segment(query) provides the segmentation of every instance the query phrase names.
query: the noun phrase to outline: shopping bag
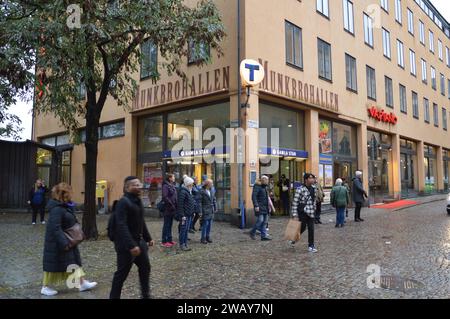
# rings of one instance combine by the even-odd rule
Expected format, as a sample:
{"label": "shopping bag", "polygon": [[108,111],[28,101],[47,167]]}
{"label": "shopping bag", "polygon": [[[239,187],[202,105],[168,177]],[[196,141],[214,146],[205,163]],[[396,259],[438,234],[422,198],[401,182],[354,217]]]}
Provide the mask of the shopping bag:
{"label": "shopping bag", "polygon": [[301,222],[295,219],[290,219],[287,225],[285,232],[284,239],[289,241],[293,241],[295,242],[299,240],[300,238],[300,236]]}

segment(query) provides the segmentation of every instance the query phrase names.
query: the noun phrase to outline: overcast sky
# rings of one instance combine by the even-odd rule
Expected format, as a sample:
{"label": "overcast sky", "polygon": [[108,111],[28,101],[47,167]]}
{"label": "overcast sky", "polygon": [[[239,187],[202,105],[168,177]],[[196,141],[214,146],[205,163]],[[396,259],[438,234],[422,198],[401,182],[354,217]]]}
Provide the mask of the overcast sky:
{"label": "overcast sky", "polygon": [[[31,139],[31,129],[32,125],[31,114],[32,103],[28,103],[19,102],[15,106],[11,108],[11,111],[19,116],[22,120],[22,125],[24,129],[21,135],[22,136],[22,140]],[[430,0],[433,4],[448,21],[450,21],[450,0]]]}

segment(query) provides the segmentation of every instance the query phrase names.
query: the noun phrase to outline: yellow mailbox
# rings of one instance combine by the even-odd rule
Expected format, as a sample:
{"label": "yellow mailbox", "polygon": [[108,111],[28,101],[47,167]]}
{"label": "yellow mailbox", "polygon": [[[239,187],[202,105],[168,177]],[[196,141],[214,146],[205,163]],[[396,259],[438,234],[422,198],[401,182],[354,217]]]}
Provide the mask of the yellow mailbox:
{"label": "yellow mailbox", "polygon": [[105,196],[105,192],[107,188],[107,181],[105,180],[98,180],[96,184],[96,197],[99,198],[104,198]]}

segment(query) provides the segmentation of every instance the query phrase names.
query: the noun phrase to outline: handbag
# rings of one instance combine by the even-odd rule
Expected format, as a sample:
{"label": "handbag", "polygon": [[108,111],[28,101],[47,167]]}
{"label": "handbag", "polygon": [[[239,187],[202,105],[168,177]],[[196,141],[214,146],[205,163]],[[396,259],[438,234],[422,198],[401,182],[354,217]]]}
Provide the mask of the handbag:
{"label": "handbag", "polygon": [[290,219],[288,223],[285,231],[284,238],[286,240],[297,242],[300,238],[301,222],[298,220],[294,219]]}
{"label": "handbag", "polygon": [[69,241],[69,247],[72,248],[76,246],[82,242],[85,238],[85,236],[81,226],[79,223],[75,223],[72,227],[69,228],[64,230],[64,233],[66,237]]}

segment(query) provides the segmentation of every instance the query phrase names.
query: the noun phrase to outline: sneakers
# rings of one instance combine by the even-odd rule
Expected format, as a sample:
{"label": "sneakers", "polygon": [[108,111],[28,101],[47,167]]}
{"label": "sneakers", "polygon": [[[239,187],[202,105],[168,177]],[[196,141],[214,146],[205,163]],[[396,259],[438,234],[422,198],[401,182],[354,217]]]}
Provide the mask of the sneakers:
{"label": "sneakers", "polygon": [[32,225],[36,225],[36,222],[32,222]]}
{"label": "sneakers", "polygon": [[209,243],[213,243],[212,240],[208,237],[207,236],[206,241]]}
{"label": "sneakers", "polygon": [[208,242],[204,239],[202,239],[201,242],[203,244],[208,244]]}
{"label": "sneakers", "polygon": [[47,222],[44,221],[42,221],[41,224],[43,225]]}
{"label": "sneakers", "polygon": [[90,282],[86,280],[84,280],[79,289],[80,292],[87,291],[92,289],[97,286],[97,282]]}
{"label": "sneakers", "polygon": [[249,234],[251,239],[254,240],[256,240],[256,235],[254,233],[250,232]]}
{"label": "sneakers", "polygon": [[184,245],[179,248],[183,251],[191,251],[191,248],[190,248],[185,245]]}
{"label": "sneakers", "polygon": [[53,296],[57,294],[58,293],[57,291],[46,286],[43,286],[41,290],[41,294],[47,296]]}
{"label": "sneakers", "polygon": [[173,246],[177,244],[178,243],[174,241],[170,241],[172,242],[168,242]]}
{"label": "sneakers", "polygon": [[296,243],[295,241],[288,241],[288,245],[290,248],[294,248]]}
{"label": "sneakers", "polygon": [[173,244],[168,242],[160,244],[164,247],[169,248],[173,246]]}
{"label": "sneakers", "polygon": [[319,251],[313,246],[309,246],[311,247],[308,247],[308,251],[312,253],[315,253]]}

